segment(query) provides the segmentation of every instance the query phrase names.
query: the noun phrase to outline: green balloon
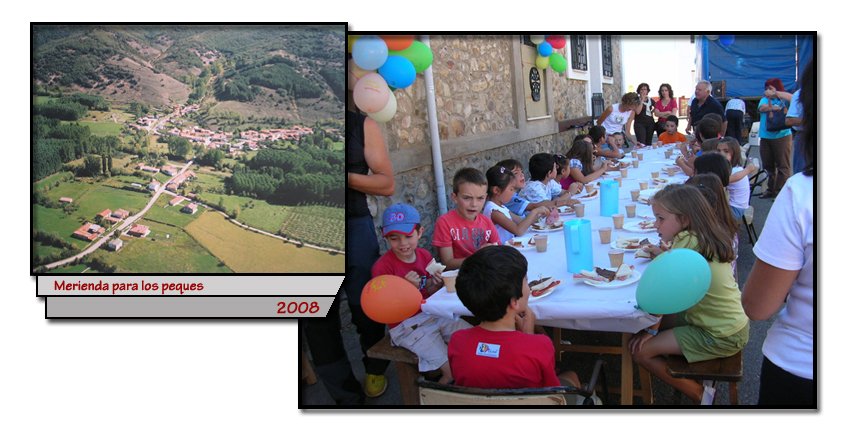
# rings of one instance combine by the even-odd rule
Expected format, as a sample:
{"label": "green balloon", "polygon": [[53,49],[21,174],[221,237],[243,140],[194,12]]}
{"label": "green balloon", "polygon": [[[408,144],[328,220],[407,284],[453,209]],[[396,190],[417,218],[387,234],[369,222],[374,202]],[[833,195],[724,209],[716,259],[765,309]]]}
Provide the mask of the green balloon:
{"label": "green balloon", "polygon": [[539,55],[537,58],[535,63],[538,68],[542,69],[546,69],[550,62],[550,58],[548,57],[544,57]]}
{"label": "green balloon", "polygon": [[554,71],[558,72],[562,72],[566,69],[567,63],[566,59],[561,55],[557,53],[553,53],[548,57],[550,65]]}
{"label": "green balloon", "polygon": [[709,263],[702,255],[691,249],[680,248],[664,252],[650,263],[642,275],[637,287],[636,296],[638,307],[646,312],[659,315],[676,313],[689,309],[701,300],[707,292],[710,286],[712,276]]}
{"label": "green balloon", "polygon": [[432,64],[433,58],[432,52],[428,46],[419,41],[413,41],[409,48],[399,51],[389,51],[389,55],[399,55],[409,60],[415,68],[417,73],[423,72],[425,70]]}

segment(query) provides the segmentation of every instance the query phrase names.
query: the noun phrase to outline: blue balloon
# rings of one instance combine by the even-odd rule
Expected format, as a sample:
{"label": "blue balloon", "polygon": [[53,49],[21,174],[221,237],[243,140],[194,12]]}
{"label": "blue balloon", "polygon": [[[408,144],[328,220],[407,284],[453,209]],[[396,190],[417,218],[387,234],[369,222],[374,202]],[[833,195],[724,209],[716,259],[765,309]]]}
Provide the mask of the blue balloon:
{"label": "blue balloon", "polygon": [[401,56],[395,55],[390,55],[382,66],[378,68],[378,73],[382,76],[391,87],[398,88],[404,88],[410,86],[414,81],[416,77],[416,70],[414,65],[407,59]]}
{"label": "blue balloon", "polygon": [[724,46],[728,46],[732,44],[734,40],[735,37],[732,35],[720,35],[719,38],[720,43]]}
{"label": "blue balloon", "polygon": [[545,42],[541,42],[538,46],[538,54],[544,57],[549,57],[552,52],[552,47],[549,42],[543,41]]}
{"label": "blue balloon", "polygon": [[357,39],[353,44],[352,53],[355,64],[359,67],[365,70],[376,70],[384,64],[388,56],[388,48],[386,42],[381,38],[375,35],[364,35]]}
{"label": "blue balloon", "polygon": [[659,315],[676,313],[689,309],[701,300],[707,292],[710,286],[712,274],[708,261],[699,253],[690,249],[680,248],[665,252],[651,262],[642,275],[637,287],[636,298],[638,303],[638,307],[646,312]]}

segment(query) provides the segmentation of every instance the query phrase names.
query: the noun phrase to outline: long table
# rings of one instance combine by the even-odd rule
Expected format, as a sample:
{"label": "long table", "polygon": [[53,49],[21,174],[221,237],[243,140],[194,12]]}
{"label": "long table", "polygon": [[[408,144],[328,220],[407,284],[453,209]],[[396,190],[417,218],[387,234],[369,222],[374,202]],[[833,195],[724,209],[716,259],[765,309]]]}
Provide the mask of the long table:
{"label": "long table", "polygon": [[[536,315],[537,324],[555,328],[554,338],[557,354],[565,351],[613,353],[622,355],[622,404],[632,404],[633,391],[632,386],[633,375],[632,360],[626,346],[631,335],[658,322],[656,317],[636,308],[636,282],[626,286],[611,289],[594,287],[574,278],[567,268],[563,230],[548,233],[547,252],[539,253],[534,249],[521,251],[528,259],[528,280],[551,276],[563,282],[546,297],[530,298],[529,305]],[[630,191],[640,188],[640,181],[648,180],[650,188],[659,186],[652,181],[652,172],[659,171],[661,178],[668,179],[670,183],[682,183],[689,178],[681,172],[671,177],[663,170],[681,153],[677,151],[670,161],[665,158],[666,146],[655,149],[639,149],[643,156],[638,168],[628,167],[628,178],[623,178],[619,193],[619,213],[625,214],[625,223],[644,220],[641,216],[654,217],[649,205],[636,202],[637,218],[627,218],[625,206],[632,203]],[[601,244],[598,229],[602,227],[613,227],[612,217],[600,215],[600,195],[591,200],[582,201],[585,205],[584,219],[591,221],[594,266],[610,269],[609,255],[610,244]],[[621,344],[617,347],[600,348],[560,344],[560,329],[614,332],[621,333]],[[422,304],[422,310],[430,314],[450,318],[472,315],[455,294],[442,289]],[[634,252],[624,252],[624,263],[633,266],[634,270],[642,274],[652,260],[634,257]],[[659,235],[655,232],[643,233],[613,229],[611,243],[620,235],[646,237],[653,243],[659,243]],[[621,172],[607,172],[608,174],[594,181],[598,189],[600,181],[616,179]],[[643,382],[642,396],[650,403],[650,384]],[[562,216],[562,220],[577,219],[575,215]],[[629,154],[622,161],[631,162]],[[536,234],[530,229],[525,236]],[[643,371],[640,367],[640,380]]]}

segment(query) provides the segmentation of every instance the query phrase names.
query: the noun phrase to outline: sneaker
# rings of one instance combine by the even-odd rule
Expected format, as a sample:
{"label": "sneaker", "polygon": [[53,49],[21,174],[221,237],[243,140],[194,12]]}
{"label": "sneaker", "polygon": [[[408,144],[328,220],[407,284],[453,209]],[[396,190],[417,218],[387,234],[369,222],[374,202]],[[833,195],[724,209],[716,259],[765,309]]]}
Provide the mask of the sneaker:
{"label": "sneaker", "polygon": [[377,397],[383,394],[387,387],[387,381],[384,375],[377,375],[367,374],[365,388],[365,392],[367,396],[372,398]]}
{"label": "sneaker", "polygon": [[716,397],[716,391],[713,387],[705,385],[704,388],[703,397],[700,405],[713,405],[715,401]]}

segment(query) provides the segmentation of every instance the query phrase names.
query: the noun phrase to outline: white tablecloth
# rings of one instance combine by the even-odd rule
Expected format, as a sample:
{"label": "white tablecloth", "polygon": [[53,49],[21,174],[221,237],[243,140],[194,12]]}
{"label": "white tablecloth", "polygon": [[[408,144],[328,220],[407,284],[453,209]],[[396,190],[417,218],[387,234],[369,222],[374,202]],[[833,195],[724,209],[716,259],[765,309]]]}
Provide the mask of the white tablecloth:
{"label": "white tablecloth", "polygon": [[[657,318],[636,308],[636,283],[615,289],[604,289],[591,286],[579,280],[574,280],[572,275],[567,269],[563,230],[548,233],[548,251],[540,254],[535,250],[522,251],[529,261],[528,280],[534,280],[540,277],[552,276],[563,281],[550,295],[536,299],[530,298],[529,305],[535,313],[540,325],[570,329],[634,333],[655,323]],[[669,179],[671,183],[683,183],[689,177],[677,172],[673,178],[660,170],[673,160],[665,159],[664,148],[639,150],[645,156],[638,168],[628,168],[628,178],[623,178],[619,193],[619,212],[625,215],[625,223],[644,220],[627,218],[625,206],[632,203],[630,190],[639,189],[641,180],[649,180],[649,186],[656,186],[651,180],[651,172],[661,171],[660,177]],[[591,220],[594,266],[610,268],[608,253],[611,244],[600,244],[598,227],[613,227],[612,217],[600,216],[600,197],[585,202],[585,219]],[[471,314],[460,301],[455,293],[449,293],[443,288],[427,300],[422,306],[423,311],[434,315],[452,318]],[[635,270],[642,274],[651,260],[640,258],[636,259],[633,252],[625,252],[624,263],[633,265]],[[657,232],[641,233],[613,229],[611,241],[615,241],[619,234],[627,236],[648,237],[652,243],[660,243]],[[637,202],[637,215],[653,216],[650,206]],[[597,188],[599,182],[621,176],[617,171],[594,181]],[[576,219],[575,215],[562,217],[562,220]],[[622,161],[629,162],[632,158],[628,155]],[[530,231],[526,235],[535,233]]]}

